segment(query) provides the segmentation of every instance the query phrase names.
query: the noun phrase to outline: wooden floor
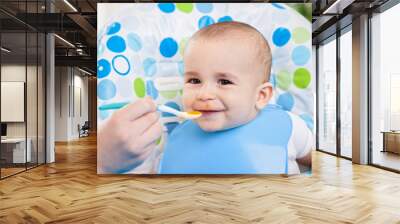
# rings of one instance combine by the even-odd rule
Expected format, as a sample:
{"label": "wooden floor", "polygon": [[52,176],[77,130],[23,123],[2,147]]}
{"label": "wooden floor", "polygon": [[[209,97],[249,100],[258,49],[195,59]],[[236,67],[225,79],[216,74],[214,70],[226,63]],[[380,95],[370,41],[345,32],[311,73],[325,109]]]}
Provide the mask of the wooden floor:
{"label": "wooden floor", "polygon": [[24,168],[1,168],[1,176],[2,178],[5,177],[21,172],[26,170],[25,166]]}
{"label": "wooden floor", "polygon": [[38,165],[36,164],[29,164],[28,162],[27,167],[25,167],[25,164],[18,164],[18,167],[13,167],[1,168],[1,178],[5,178],[9,176],[14,175],[18,173],[26,171],[28,169],[32,169],[36,167]]}
{"label": "wooden floor", "polygon": [[373,163],[379,165],[393,169],[398,170],[400,170],[400,154],[397,154],[389,152],[382,152],[378,150],[375,150],[373,156]]}
{"label": "wooden floor", "polygon": [[317,152],[313,153],[313,176],[295,176],[291,177],[271,176],[102,176],[96,175],[96,142],[94,136],[80,141],[56,145],[56,163],[39,167],[0,181],[0,223],[185,223],[375,223],[400,223],[400,175],[369,166],[352,165],[350,161]]}

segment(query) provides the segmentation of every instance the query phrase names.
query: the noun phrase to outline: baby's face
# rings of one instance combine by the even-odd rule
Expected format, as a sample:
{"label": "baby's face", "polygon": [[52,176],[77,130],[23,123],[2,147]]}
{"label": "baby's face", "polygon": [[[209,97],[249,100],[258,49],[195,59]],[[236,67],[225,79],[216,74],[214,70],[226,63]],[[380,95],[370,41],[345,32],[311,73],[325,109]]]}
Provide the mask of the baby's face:
{"label": "baby's face", "polygon": [[208,131],[215,131],[232,128],[246,123],[253,119],[257,114],[256,103],[259,91],[258,88],[262,83],[261,75],[262,70],[256,62],[254,52],[247,44],[243,44],[239,39],[221,40],[222,41],[210,40],[197,40],[190,43],[185,52],[184,59],[185,67],[183,97],[183,104],[185,111],[200,111],[203,115],[196,121],[203,130]]}

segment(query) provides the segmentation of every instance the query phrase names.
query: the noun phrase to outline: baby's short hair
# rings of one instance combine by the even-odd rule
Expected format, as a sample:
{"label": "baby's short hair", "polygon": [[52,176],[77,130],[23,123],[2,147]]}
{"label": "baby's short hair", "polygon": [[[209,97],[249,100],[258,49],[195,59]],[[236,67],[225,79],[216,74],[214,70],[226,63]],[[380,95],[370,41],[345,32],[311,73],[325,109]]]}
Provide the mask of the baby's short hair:
{"label": "baby's short hair", "polygon": [[246,38],[253,39],[257,53],[257,58],[259,58],[264,71],[263,82],[269,81],[271,69],[271,65],[272,59],[271,51],[269,45],[267,41],[262,34],[255,28],[248,24],[240,22],[234,21],[227,22],[221,22],[213,24],[199,30],[192,37],[190,41],[203,38],[223,38],[235,35],[247,35]]}

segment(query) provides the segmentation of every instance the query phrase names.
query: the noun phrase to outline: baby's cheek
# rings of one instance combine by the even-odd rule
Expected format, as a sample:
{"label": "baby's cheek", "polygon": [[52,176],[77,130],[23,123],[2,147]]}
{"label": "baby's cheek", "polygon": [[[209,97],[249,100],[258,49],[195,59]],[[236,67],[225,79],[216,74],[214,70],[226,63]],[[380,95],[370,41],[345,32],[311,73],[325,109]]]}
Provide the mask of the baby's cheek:
{"label": "baby's cheek", "polygon": [[193,97],[190,97],[192,96],[184,93],[182,97],[182,101],[184,110],[186,110],[191,109],[193,102]]}
{"label": "baby's cheek", "polygon": [[[244,97],[242,93],[241,95],[239,90],[237,93],[235,93],[229,92],[229,93],[224,95],[220,97],[223,102],[227,107],[232,108],[239,108],[245,105],[247,100],[248,99]],[[239,94],[237,94],[238,92]]]}
{"label": "baby's cheek", "polygon": [[241,124],[247,120],[249,115],[249,111],[247,110],[245,106],[242,107],[238,106],[240,107],[235,107],[228,111],[230,112],[225,115],[225,121],[226,125],[231,126],[236,126]]}
{"label": "baby's cheek", "polygon": [[187,110],[191,109],[191,107],[189,103],[188,104],[187,100],[184,100],[183,103],[183,110],[185,111],[189,111]]}

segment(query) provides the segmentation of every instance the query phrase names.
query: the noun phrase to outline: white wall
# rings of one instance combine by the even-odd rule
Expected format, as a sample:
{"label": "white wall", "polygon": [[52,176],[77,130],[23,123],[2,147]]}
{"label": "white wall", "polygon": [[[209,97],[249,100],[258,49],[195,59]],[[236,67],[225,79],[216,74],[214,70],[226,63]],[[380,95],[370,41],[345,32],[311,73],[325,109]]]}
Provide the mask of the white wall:
{"label": "white wall", "polygon": [[83,125],[88,119],[88,78],[81,72],[75,68],[69,67],[56,67],[56,77],[55,106],[55,141],[67,141],[79,138],[78,128],[78,124]]}
{"label": "white wall", "polygon": [[[85,121],[88,121],[88,78],[80,75],[83,73],[79,73],[79,75],[74,74],[74,93],[75,95],[73,97],[75,102],[74,103],[73,113],[72,126],[73,127],[71,131],[72,136],[77,137],[79,133],[77,128],[78,124],[83,125]],[[77,71],[76,69],[75,72]]]}
{"label": "white wall", "polygon": [[3,108],[1,111],[1,122],[24,122],[25,118],[24,117],[25,87],[25,82],[9,82],[1,81],[1,108]]}
{"label": "white wall", "polygon": [[55,141],[68,141],[68,115],[69,117],[68,109],[69,105],[68,104],[69,97],[68,94],[68,90],[70,81],[69,73],[69,69],[66,67],[56,67],[55,70],[55,128]]}

